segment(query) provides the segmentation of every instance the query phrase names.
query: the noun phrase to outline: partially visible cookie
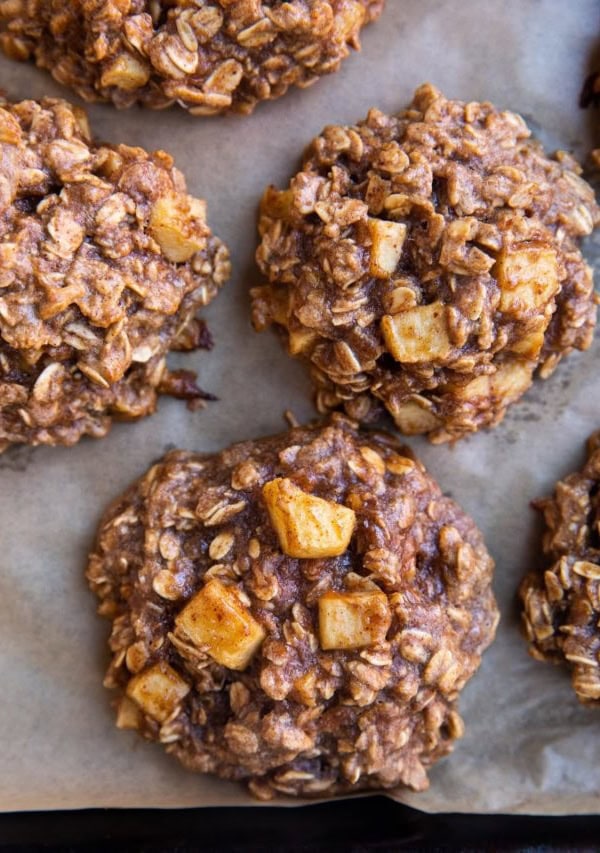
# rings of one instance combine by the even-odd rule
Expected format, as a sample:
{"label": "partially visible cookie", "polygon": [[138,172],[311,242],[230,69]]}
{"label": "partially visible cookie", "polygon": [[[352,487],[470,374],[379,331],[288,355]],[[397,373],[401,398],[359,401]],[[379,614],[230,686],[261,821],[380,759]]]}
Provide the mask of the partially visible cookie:
{"label": "partially visible cookie", "polygon": [[159,392],[195,399],[203,396],[191,373],[167,371],[165,357],[171,349],[189,350],[211,343],[196,310],[210,302],[229,275],[228,251],[207,227],[205,202],[187,195],[185,181],[168,154],[120,145],[98,144],[92,139],[84,111],[61,100],[0,102],[0,452],[10,444],[73,444],[83,435],[104,436],[113,418],[132,419],[152,413]]}
{"label": "partially visible cookie", "polygon": [[338,415],[324,426],[298,428],[271,438],[237,444],[215,456],[172,451],[107,509],[88,568],[88,580],[101,601],[99,612],[113,621],[106,686],[119,689],[117,726],[137,729],[144,737],[160,742],[189,769],[247,782],[255,795],[266,799],[277,793],[312,796],[404,785],[420,790],[428,787],[427,767],[450,750],[464,728],[456,709],[459,692],[479,666],[481,654],[493,639],[498,614],[491,587],[493,562],[474,523],[392,436],[358,430],[356,424]]}
{"label": "partially visible cookie", "polygon": [[[597,110],[600,106],[600,72],[596,71],[586,77],[580,94],[579,103],[580,107],[584,109],[593,107]],[[588,164],[593,171],[597,172],[600,168],[600,149],[594,148],[590,153]]]}
{"label": "partially visible cookie", "polygon": [[358,49],[360,28],[380,16],[385,0],[292,0],[288,2],[262,2],[255,0],[86,0],[13,0],[0,4],[0,47],[13,59],[34,59],[38,66],[48,69],[58,81],[72,88],[86,100],[112,101],[117,107],[127,107],[137,102],[158,109],[177,103],[195,115],[210,115],[228,111],[250,113],[258,102],[282,96],[291,85],[308,87],[322,75],[336,71],[352,47]]}
{"label": "partially visible cookie", "polygon": [[254,324],[259,331],[272,324],[280,330],[291,354],[309,362],[320,412],[338,408],[363,421],[375,420],[386,409],[404,434],[426,433],[433,442],[448,441],[501,421],[508,406],[527,390],[535,374],[547,378],[564,355],[590,345],[597,316],[592,271],[580,254],[579,243],[600,221],[592,188],[579,177],[579,165],[563,151],[549,158],[518,115],[497,109],[490,104],[449,100],[429,84],[418,89],[410,108],[392,117],[372,109],[366,120],[352,127],[330,126],[309,145],[301,168],[285,190],[266,189],[261,206],[257,261],[269,283],[252,291]]}
{"label": "partially visible cookie", "polygon": [[538,659],[567,664],[571,668],[573,688],[581,702],[600,706],[600,431],[588,440],[588,458],[582,470],[558,482],[552,497],[537,501],[535,505],[543,514],[546,528],[542,542],[543,555],[539,569],[532,572],[525,578],[520,587],[524,624],[532,656]]}

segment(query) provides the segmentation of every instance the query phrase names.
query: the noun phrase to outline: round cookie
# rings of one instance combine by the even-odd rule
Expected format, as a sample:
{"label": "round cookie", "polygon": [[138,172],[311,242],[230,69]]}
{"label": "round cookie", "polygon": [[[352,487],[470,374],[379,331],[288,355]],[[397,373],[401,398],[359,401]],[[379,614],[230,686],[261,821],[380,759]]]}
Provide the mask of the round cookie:
{"label": "round cookie", "polygon": [[420,790],[427,787],[427,767],[450,750],[464,728],[456,709],[459,692],[479,666],[481,654],[493,639],[498,615],[491,587],[493,562],[475,525],[391,435],[362,431],[351,421],[337,414],[326,425],[298,428],[274,437],[237,444],[216,455],[170,452],[106,511],[87,572],[91,586],[101,601],[99,612],[113,621],[110,645],[113,657],[104,683],[120,691],[117,726],[136,729],[146,738],[160,742],[189,769],[247,782],[255,796],[268,799],[275,793],[311,796],[404,785]]}
{"label": "round cookie", "polygon": [[164,358],[170,349],[190,350],[211,343],[207,331],[196,316],[197,309],[210,301],[229,274],[228,251],[206,226],[205,203],[187,194],[184,180],[166,152],[94,143],[83,111],[61,100],[0,102],[0,451],[12,443],[43,444],[74,444],[82,435],[105,436],[113,418],[137,419],[155,410],[157,392],[195,400],[205,396],[187,371],[168,372]]}
{"label": "round cookie", "polygon": [[542,544],[543,559],[538,570],[529,574],[522,583],[519,592],[523,608],[523,619],[531,655],[537,659],[567,664],[571,670],[573,687],[580,702],[600,706],[600,675],[598,664],[600,656],[600,437],[600,431],[588,440],[588,458],[582,470],[558,482],[553,497],[537,501],[534,505],[543,513],[545,528]]}
{"label": "round cookie", "polygon": [[86,100],[112,101],[117,107],[127,107],[137,102],[153,108],[163,108],[176,102],[195,115],[210,115],[231,111],[250,114],[257,102],[282,96],[291,84],[306,88],[323,75],[337,70],[351,47],[358,49],[360,28],[379,17],[385,0],[292,0],[284,3],[253,0],[50,0],[20,1],[0,4],[0,46],[9,57],[22,60],[33,58],[38,66],[48,69],[59,82],[72,88]]}
{"label": "round cookie", "polygon": [[550,159],[519,116],[482,104],[448,100],[430,84],[419,87],[409,108],[393,117],[372,109],[366,120],[353,127],[329,126],[307,148],[301,168],[284,191],[268,188],[261,204],[257,261],[269,284],[253,289],[253,320],[258,331],[274,323],[281,331],[291,354],[308,361],[317,391],[318,411],[340,408],[361,421],[375,420],[386,409],[404,434],[426,433],[433,442],[448,441],[501,421],[508,405],[525,393],[535,373],[546,378],[565,354],[590,345],[597,316],[591,269],[583,261],[578,244],[600,220],[592,189],[579,176],[579,165],[563,151]]}

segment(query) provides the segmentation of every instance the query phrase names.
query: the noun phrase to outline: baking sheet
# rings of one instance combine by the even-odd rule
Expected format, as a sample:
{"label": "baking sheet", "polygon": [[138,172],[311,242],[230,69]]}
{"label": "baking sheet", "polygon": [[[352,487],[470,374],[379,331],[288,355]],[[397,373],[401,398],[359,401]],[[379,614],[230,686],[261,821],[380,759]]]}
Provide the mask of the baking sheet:
{"label": "baking sheet", "polygon": [[[101,138],[169,150],[187,176],[191,192],[207,199],[210,224],[232,249],[234,277],[206,312],[216,343],[214,351],[174,359],[198,370],[201,386],[221,397],[202,411],[190,414],[182,403],[163,399],[157,415],[136,424],[119,425],[102,441],[85,440],[74,448],[13,449],[0,457],[0,810],[96,807],[173,807],[255,804],[239,786],[185,773],[161,748],[115,728],[110,693],[101,687],[109,625],[95,616],[95,603],[82,575],[98,519],[105,505],[171,446],[212,452],[233,441],[279,432],[285,407],[303,421],[314,415],[305,369],[285,355],[274,335],[251,332],[247,290],[256,277],[253,262],[256,205],[262,190],[270,181],[282,186],[295,169],[302,148],[326,123],[357,121],[373,105],[392,112],[407,104],[416,85],[430,79],[452,97],[489,100],[523,113],[551,148],[566,147],[583,156],[592,142],[591,117],[577,108],[578,92],[598,44],[600,9],[596,0],[460,0],[389,0],[382,21],[364,32],[362,54],[349,59],[337,75],[260,108],[249,118],[194,119],[176,110],[159,113],[96,106],[89,109],[94,133]],[[582,708],[572,695],[566,671],[531,661],[519,633],[514,590],[534,559],[539,530],[528,500],[550,490],[555,480],[582,463],[585,436],[600,425],[599,340],[588,354],[571,356],[548,382],[537,384],[496,430],[469,438],[454,448],[411,442],[442,485],[476,518],[498,563],[495,585],[503,617],[496,642],[461,700],[467,735],[431,773],[431,790],[423,794],[399,793],[396,798],[424,810],[558,814],[600,811],[600,712]],[[14,98],[69,95],[41,71],[0,58],[0,84]],[[587,240],[588,259],[600,252],[600,238]]]}

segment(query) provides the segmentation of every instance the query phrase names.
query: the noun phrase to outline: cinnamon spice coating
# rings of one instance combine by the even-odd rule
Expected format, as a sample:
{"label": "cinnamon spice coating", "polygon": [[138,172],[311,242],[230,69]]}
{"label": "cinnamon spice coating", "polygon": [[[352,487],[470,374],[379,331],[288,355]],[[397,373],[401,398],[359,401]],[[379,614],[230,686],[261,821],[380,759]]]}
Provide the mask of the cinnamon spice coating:
{"label": "cinnamon spice coating", "polygon": [[73,445],[83,435],[104,436],[114,418],[135,419],[152,413],[161,390],[191,399],[205,396],[185,371],[168,372],[165,357],[170,349],[188,350],[211,343],[196,310],[209,302],[229,275],[228,251],[206,225],[204,202],[187,195],[184,179],[168,154],[120,145],[96,144],[91,137],[85,112],[59,99],[13,103],[0,101],[0,452],[12,443]]}
{"label": "cinnamon spice coating", "polygon": [[572,687],[582,703],[600,708],[600,432],[592,435],[588,442],[588,458],[581,471],[573,473],[557,483],[553,496],[536,502],[535,506],[543,513],[545,528],[542,544],[543,556],[539,570],[532,571],[523,581],[519,591],[523,609],[523,619],[531,655],[536,659],[567,664],[571,670]]}
{"label": "cinnamon spice coating", "polygon": [[481,654],[493,639],[498,615],[491,587],[493,564],[475,524],[391,435],[360,431],[355,423],[337,414],[325,426],[299,427],[275,437],[241,443],[213,455],[171,451],[105,512],[88,569],[89,582],[100,600],[99,613],[112,620],[111,661],[104,684],[119,691],[117,726],[136,729],[146,738],[160,742],[189,769],[247,782],[254,795],[266,800],[276,794],[312,796],[405,785],[420,791],[428,786],[427,767],[451,750],[464,728],[456,707],[460,690],[479,666]]}
{"label": "cinnamon spice coating", "polygon": [[564,151],[549,158],[518,115],[495,109],[491,104],[450,101],[429,84],[418,89],[408,109],[393,117],[371,109],[366,120],[352,127],[329,126],[308,147],[300,169],[285,190],[266,189],[261,205],[257,262],[269,283],[253,290],[253,320],[258,331],[275,324],[292,354],[308,361],[316,389],[319,412],[340,408],[363,422],[373,421],[387,410],[404,433],[426,433],[433,442],[453,440],[502,420],[508,405],[525,393],[535,375],[548,377],[565,354],[589,347],[597,316],[591,269],[583,260],[578,244],[600,221],[592,188],[579,177],[579,165]]}
{"label": "cinnamon spice coating", "polygon": [[112,101],[118,108],[128,107],[137,102],[152,108],[164,108],[176,102],[194,115],[211,115],[230,111],[250,114],[257,102],[282,96],[291,85],[307,87],[325,74],[336,71],[351,48],[359,49],[360,28],[379,17],[385,0],[294,0],[283,2],[252,0],[0,0],[0,46],[9,57],[21,60],[34,59],[37,65],[50,71],[59,82],[70,87],[87,101]]}

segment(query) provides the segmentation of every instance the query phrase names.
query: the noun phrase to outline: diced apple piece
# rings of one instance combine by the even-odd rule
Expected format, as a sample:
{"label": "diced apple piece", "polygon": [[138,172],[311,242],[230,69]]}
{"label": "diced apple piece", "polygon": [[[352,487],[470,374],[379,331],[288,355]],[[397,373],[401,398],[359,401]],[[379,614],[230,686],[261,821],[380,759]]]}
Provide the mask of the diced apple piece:
{"label": "diced apple piece", "polygon": [[405,434],[410,435],[414,435],[426,433],[434,429],[440,425],[440,421],[432,412],[415,401],[410,400],[394,408],[392,413],[395,421],[401,431]]}
{"label": "diced apple piece", "polygon": [[308,329],[304,329],[302,330],[290,330],[288,336],[288,347],[291,355],[297,355],[310,349],[318,338],[318,332]]}
{"label": "diced apple piece", "polygon": [[501,365],[495,374],[490,375],[492,390],[496,395],[514,399],[518,397],[528,389],[532,382],[532,369],[531,364],[514,360]]}
{"label": "diced apple piece", "polygon": [[402,254],[403,246],[406,236],[407,228],[405,224],[373,218],[369,218],[368,223],[372,241],[370,256],[370,273],[379,278],[391,278],[394,274]]}
{"label": "diced apple piece", "polygon": [[511,345],[510,351],[532,360],[537,359],[544,342],[544,331],[540,330],[531,333],[519,341]]}
{"label": "diced apple piece", "polygon": [[143,87],[147,82],[150,76],[150,66],[146,63],[129,54],[121,54],[108,65],[104,70],[101,76],[100,82],[102,87],[117,86],[122,89],[130,91]]}
{"label": "diced apple piece", "polygon": [[22,132],[19,123],[16,118],[4,109],[0,108],[0,143],[16,145],[22,140]]}
{"label": "diced apple piece", "polygon": [[133,677],[129,682],[126,689],[127,696],[135,702],[146,714],[159,722],[164,722],[173,712],[190,690],[190,686],[174,669],[164,662],[159,662]]}
{"label": "diced apple piece", "polygon": [[290,480],[286,478],[276,478],[263,486],[263,494],[272,524],[277,534],[282,551],[289,556],[297,558],[322,558],[338,556],[344,553],[348,547],[356,524],[356,517],[354,511],[342,505],[313,496],[303,491]]}
{"label": "diced apple piece", "polygon": [[275,289],[269,296],[269,313],[273,322],[283,326],[287,326],[289,311],[289,296],[285,289]]}
{"label": "diced apple piece", "polygon": [[549,301],[559,288],[556,253],[553,248],[532,244],[522,244],[517,248],[503,249],[499,254],[495,267],[494,273],[501,290],[500,310],[509,313],[518,314],[537,309]]}
{"label": "diced apple piece", "polygon": [[139,729],[142,715],[139,705],[127,696],[123,696],[120,701],[118,707],[116,725],[118,729]]}
{"label": "diced apple piece", "polygon": [[457,388],[455,393],[460,399],[469,400],[475,400],[475,399],[489,396],[491,392],[491,377],[485,374],[476,377],[461,387]]}
{"label": "diced apple piece", "polygon": [[532,360],[537,359],[544,343],[545,331],[547,327],[547,323],[543,322],[540,326],[527,334],[527,335],[511,344],[509,348],[511,352]]}
{"label": "diced apple piece", "polygon": [[206,224],[206,207],[204,202],[191,196],[181,198],[173,194],[159,198],[154,205],[150,216],[149,227],[150,234],[156,241],[167,259],[176,263],[188,261],[198,251],[202,250],[206,244],[207,229]]}
{"label": "diced apple piece", "polygon": [[193,644],[204,650],[218,663],[230,669],[239,670],[245,669],[265,638],[265,631],[241,600],[235,588],[224,584],[217,579],[212,579],[192,598],[175,619],[176,626],[184,631]]}
{"label": "diced apple piece", "polygon": [[445,305],[438,301],[427,305],[415,307],[395,315],[385,315],[381,321],[382,332],[388,349],[396,361],[406,363],[442,360],[448,356],[452,348],[448,333]]}
{"label": "diced apple piece", "polygon": [[283,190],[279,190],[270,185],[265,192],[260,203],[260,213],[276,219],[281,219],[286,220],[290,215],[292,210],[294,198],[292,189]]}
{"label": "diced apple piece", "polygon": [[374,590],[372,591],[343,593],[331,591],[321,596],[318,603],[319,611],[319,626],[320,644],[323,650],[342,649],[356,649],[378,644],[384,641],[392,619],[386,595],[382,592]]}
{"label": "diced apple piece", "polygon": [[464,386],[456,391],[457,396],[462,399],[472,401],[477,399],[491,396],[509,399],[516,399],[528,388],[532,380],[532,368],[530,363],[514,359],[514,360],[500,365],[495,373],[476,377]]}

